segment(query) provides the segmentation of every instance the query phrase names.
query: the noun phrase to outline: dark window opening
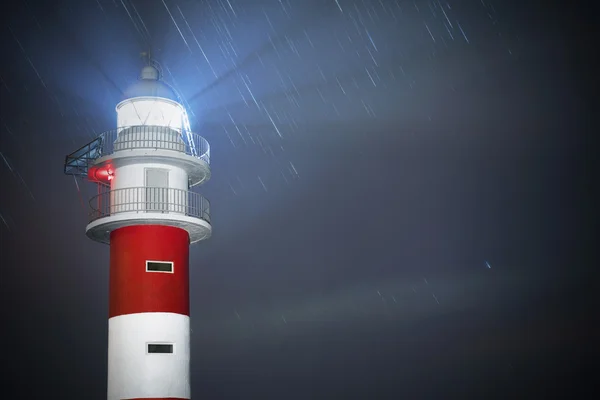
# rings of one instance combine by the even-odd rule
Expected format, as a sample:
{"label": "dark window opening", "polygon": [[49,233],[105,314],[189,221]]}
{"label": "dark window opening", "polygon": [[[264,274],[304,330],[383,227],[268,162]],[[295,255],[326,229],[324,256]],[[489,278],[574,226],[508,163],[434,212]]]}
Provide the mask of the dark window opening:
{"label": "dark window opening", "polygon": [[152,272],[173,272],[173,263],[171,262],[148,261],[147,261],[146,264],[146,270]]}
{"label": "dark window opening", "polygon": [[150,354],[169,354],[173,353],[173,344],[148,344],[147,352]]}

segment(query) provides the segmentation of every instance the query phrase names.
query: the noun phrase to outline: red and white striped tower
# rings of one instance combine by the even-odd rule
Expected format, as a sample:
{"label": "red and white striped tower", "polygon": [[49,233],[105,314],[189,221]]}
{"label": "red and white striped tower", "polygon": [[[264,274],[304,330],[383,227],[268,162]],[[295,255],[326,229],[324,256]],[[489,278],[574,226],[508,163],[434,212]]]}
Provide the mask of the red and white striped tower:
{"label": "red and white striped tower", "polygon": [[209,237],[211,233],[208,201],[189,189],[208,180],[210,176],[208,143],[203,138],[190,132],[187,114],[175,91],[161,80],[159,67],[155,64],[144,67],[139,80],[125,92],[125,99],[117,105],[117,129],[106,133],[66,158],[65,173],[87,173],[88,178],[98,183],[99,194],[91,199],[92,215],[86,231],[89,238],[110,245],[109,320],[108,357],[108,400],[137,399],[190,399],[189,245]]}

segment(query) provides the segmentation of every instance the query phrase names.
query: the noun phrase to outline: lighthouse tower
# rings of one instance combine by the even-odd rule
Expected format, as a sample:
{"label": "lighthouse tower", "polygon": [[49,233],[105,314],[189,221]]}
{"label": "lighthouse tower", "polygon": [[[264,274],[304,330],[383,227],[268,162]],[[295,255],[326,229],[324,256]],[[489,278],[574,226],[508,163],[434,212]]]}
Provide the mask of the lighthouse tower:
{"label": "lighthouse tower", "polygon": [[176,92],[161,80],[160,66],[149,62],[142,70],[138,81],[125,92],[125,98],[116,106],[117,128],[104,133],[66,158],[64,173],[83,176],[97,184],[99,193],[90,200],[90,221],[86,228],[87,237],[110,246],[109,312],[108,327],[108,400],[139,399],[190,399],[189,245],[208,238],[211,234],[209,202],[191,189],[205,182],[210,178],[208,141],[190,131],[187,114]]}

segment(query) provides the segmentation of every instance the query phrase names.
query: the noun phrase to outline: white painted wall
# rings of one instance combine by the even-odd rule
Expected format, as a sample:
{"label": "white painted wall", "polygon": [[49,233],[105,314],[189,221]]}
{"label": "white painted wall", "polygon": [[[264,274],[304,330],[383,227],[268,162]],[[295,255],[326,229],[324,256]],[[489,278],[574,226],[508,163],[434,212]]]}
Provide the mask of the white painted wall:
{"label": "white painted wall", "polygon": [[137,98],[128,99],[118,104],[116,108],[117,114],[117,128],[139,125],[150,125],[170,127],[181,131],[183,124],[184,107],[175,101],[167,99],[155,97],[135,97]]}
{"label": "white painted wall", "polygon": [[135,164],[119,166],[115,169],[113,178],[111,182],[111,190],[132,187],[142,187],[146,185],[145,178],[146,177],[145,170],[147,168],[156,168],[169,170],[169,187],[178,189],[187,190],[188,188],[188,176],[186,171],[181,168],[167,164],[157,163],[141,163],[139,164]]}
{"label": "white painted wall", "polygon": [[[165,398],[172,397],[190,399],[189,369],[190,351],[190,335],[189,316],[171,313],[139,313],[120,316],[109,318],[108,368],[108,400],[151,397]],[[146,354],[147,342],[174,343],[174,354]]]}
{"label": "white painted wall", "polygon": [[[111,182],[111,196],[110,200],[111,204],[111,214],[115,213],[131,211],[132,212],[145,211],[146,191],[144,188],[146,185],[146,169],[151,168],[157,168],[169,170],[168,179],[168,187],[172,189],[188,190],[188,174],[184,169],[167,164],[153,163],[141,163],[116,167]],[[184,212],[187,206],[187,194],[181,192],[176,190],[168,190],[162,201],[172,204],[167,208],[171,211]],[[115,190],[117,189],[130,189],[128,190]]]}

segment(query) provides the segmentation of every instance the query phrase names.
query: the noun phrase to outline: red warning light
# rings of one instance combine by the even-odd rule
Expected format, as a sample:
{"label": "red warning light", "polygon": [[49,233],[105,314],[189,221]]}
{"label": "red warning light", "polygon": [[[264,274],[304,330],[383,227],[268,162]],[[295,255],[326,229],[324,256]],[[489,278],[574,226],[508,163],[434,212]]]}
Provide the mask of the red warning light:
{"label": "red warning light", "polygon": [[88,178],[93,181],[108,182],[114,179],[114,173],[113,169],[109,166],[103,166],[99,168],[97,167],[93,167],[88,170]]}

